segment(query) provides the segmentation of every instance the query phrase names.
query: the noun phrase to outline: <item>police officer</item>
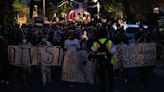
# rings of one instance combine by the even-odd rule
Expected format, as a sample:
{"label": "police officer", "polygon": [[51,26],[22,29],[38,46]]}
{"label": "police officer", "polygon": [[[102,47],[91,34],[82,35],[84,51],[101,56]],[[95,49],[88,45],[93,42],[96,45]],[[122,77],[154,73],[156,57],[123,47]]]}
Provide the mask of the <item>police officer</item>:
{"label": "police officer", "polygon": [[115,51],[115,48],[111,40],[108,40],[107,36],[107,32],[106,30],[101,28],[99,32],[98,30],[98,40],[97,40],[94,42],[92,47],[91,48],[92,50],[95,54],[97,62],[97,67],[96,71],[99,79],[100,92],[107,92],[107,88],[108,90],[108,92],[113,92],[114,90],[113,91],[114,81],[114,73],[113,68],[114,60],[113,55]]}

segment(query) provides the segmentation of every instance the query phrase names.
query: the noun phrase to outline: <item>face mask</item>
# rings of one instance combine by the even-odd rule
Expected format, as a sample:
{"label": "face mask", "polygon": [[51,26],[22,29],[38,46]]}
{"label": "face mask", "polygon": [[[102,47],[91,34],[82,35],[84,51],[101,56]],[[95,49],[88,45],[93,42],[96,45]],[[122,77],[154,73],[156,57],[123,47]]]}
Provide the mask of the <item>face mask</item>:
{"label": "face mask", "polygon": [[25,39],[23,39],[22,42],[25,43],[28,41]]}
{"label": "face mask", "polygon": [[43,37],[42,42],[46,42],[46,39],[44,38]]}

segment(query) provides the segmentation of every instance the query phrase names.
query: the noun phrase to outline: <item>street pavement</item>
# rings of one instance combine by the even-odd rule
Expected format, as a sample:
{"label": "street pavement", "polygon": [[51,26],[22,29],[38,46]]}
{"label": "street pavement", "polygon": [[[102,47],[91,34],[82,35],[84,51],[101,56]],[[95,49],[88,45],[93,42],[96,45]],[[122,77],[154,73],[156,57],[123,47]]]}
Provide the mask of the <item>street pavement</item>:
{"label": "street pavement", "polygon": [[[8,85],[0,84],[0,92],[98,92],[98,81],[93,85],[94,84],[76,83],[66,82],[61,80],[61,68],[59,67],[54,67],[52,73],[53,71],[52,78],[52,82],[47,84],[48,85],[44,86],[42,84],[40,71],[36,68],[34,70],[29,76],[30,76],[28,80],[29,80],[27,85],[24,83],[21,71],[19,69],[15,69],[18,71],[13,71],[10,78],[10,84]],[[136,68],[130,68],[129,70],[129,74],[128,76],[129,78],[127,83],[124,82],[123,79],[121,70],[119,71],[117,76],[115,79],[115,92],[164,92],[164,65],[159,65],[154,68],[154,73],[147,77],[145,81],[140,81],[140,74],[137,70]],[[71,85],[73,86],[70,86]]]}

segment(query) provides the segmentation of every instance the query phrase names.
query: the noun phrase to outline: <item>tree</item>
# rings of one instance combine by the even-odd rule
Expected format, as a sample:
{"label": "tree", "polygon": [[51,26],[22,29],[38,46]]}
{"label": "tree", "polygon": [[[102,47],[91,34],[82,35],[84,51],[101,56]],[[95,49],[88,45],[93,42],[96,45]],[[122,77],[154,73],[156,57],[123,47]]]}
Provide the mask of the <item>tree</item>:
{"label": "tree", "polygon": [[[60,12],[65,12],[66,14],[70,14],[69,13],[73,8],[74,7],[72,3],[71,2],[67,3],[62,3],[66,1],[67,0],[46,0],[46,17],[50,17],[49,18],[53,16],[54,14],[54,12],[58,14],[59,15],[62,13]],[[61,5],[61,7],[56,7],[60,5]]]}
{"label": "tree", "polygon": [[27,15],[29,15],[29,7],[28,7],[26,2],[25,1],[21,3],[20,4],[19,0],[15,0],[13,3],[14,10],[17,11],[25,13]]}
{"label": "tree", "polygon": [[4,0],[0,0],[0,7],[1,5],[0,14],[0,18],[1,22],[0,20],[0,25],[4,24],[3,25],[13,24],[14,19],[14,15],[12,14],[14,14],[12,5],[13,1],[14,0],[6,0],[8,1]]}
{"label": "tree", "polygon": [[101,0],[101,4],[104,6],[101,8],[105,8],[101,10],[105,10],[103,14],[104,15],[105,14],[106,16],[106,13],[110,14],[110,17],[113,18],[119,18],[123,17],[123,13],[124,9],[122,2],[122,0]]}

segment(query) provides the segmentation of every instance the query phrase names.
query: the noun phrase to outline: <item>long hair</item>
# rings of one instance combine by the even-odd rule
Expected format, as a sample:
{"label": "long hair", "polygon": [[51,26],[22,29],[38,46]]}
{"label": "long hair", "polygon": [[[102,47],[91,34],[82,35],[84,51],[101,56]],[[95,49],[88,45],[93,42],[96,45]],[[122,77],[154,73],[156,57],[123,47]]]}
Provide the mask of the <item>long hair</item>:
{"label": "long hair", "polygon": [[75,39],[75,34],[72,29],[69,33],[68,31],[67,38],[68,39],[73,39],[71,40]]}

